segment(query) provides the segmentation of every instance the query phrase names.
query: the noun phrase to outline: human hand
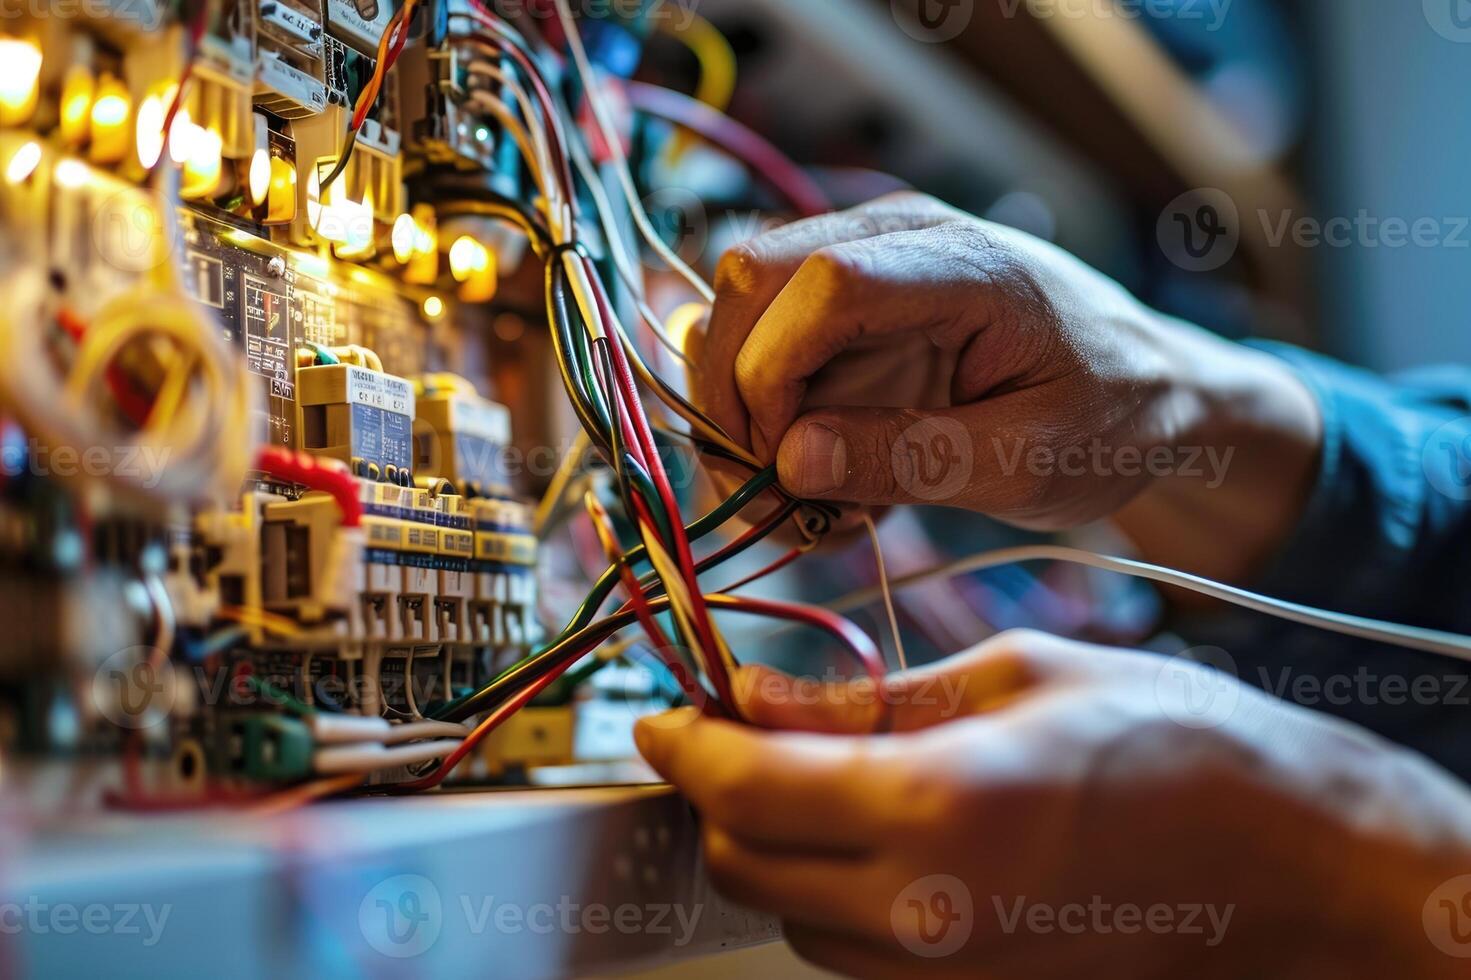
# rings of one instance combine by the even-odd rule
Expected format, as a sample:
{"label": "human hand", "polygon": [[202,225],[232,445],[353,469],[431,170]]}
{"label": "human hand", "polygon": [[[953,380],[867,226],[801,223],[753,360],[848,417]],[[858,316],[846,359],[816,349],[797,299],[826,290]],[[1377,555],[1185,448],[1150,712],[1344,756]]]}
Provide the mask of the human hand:
{"label": "human hand", "polygon": [[794,223],[742,244],[721,258],[715,284],[717,298],[705,333],[691,338],[695,397],[724,429],[778,465],[783,484],[797,496],[865,505],[928,503],[970,508],[1024,527],[1054,530],[1113,515],[1169,471],[1215,493],[1178,509],[1197,516],[1214,506],[1225,521],[1248,509],[1252,533],[1228,536],[1253,552],[1268,549],[1293,524],[1315,464],[1320,425],[1312,396],[1276,358],[1226,342],[1150,310],[1111,280],[1049,243],[910,193],[886,197],[860,208]]}
{"label": "human hand", "polygon": [[934,668],[897,675],[884,684],[817,685],[756,668],[742,670],[736,687],[752,727],[706,718],[688,709],[640,722],[635,735],[646,759],[700,810],[708,867],[718,887],[738,901],[780,916],[794,949],[824,967],[859,976],[1169,977],[1450,975],[1460,965],[1427,942],[1420,916],[1431,891],[1471,861],[1471,797],[1432,765],[1358,730],[1240,686],[1234,679],[1182,661],[1093,647],[1032,633],[1009,633]]}

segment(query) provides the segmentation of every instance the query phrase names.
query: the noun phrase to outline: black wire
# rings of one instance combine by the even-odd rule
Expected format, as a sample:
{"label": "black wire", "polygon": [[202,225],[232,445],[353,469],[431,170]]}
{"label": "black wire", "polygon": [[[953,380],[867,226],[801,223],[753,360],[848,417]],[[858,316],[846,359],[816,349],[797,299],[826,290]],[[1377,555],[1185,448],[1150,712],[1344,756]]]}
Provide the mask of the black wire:
{"label": "black wire", "polygon": [[319,182],[318,191],[319,200],[327,190],[345,170],[352,156],[357,143],[358,129],[349,128],[345,138],[345,147],[336,164],[326,177]]}
{"label": "black wire", "polygon": [[435,204],[442,209],[451,210],[468,202],[492,205],[514,211],[519,217],[524,230],[528,229],[539,254],[548,255],[554,248],[549,231],[541,215],[531,208],[529,204],[503,194],[490,185],[488,173],[472,175],[435,169],[422,173],[411,184],[413,199]]}
{"label": "black wire", "polygon": [[613,459],[609,435],[598,418],[590,394],[585,389],[573,362],[573,346],[576,342],[566,293],[567,286],[560,256],[567,248],[560,245],[546,264],[546,287],[554,352],[562,379],[580,423],[593,441],[609,460]]}

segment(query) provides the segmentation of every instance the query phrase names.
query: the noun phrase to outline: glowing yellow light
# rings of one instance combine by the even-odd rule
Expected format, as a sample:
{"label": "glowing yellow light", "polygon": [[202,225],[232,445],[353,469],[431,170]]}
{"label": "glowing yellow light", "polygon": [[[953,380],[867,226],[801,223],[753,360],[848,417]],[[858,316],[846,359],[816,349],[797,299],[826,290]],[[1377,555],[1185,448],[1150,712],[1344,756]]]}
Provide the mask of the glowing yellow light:
{"label": "glowing yellow light", "polygon": [[95,82],[91,72],[85,65],[75,65],[68,71],[63,84],[60,112],[60,127],[62,138],[69,143],[79,143],[87,137],[95,91]]}
{"label": "glowing yellow light", "polygon": [[117,127],[122,125],[126,122],[130,106],[126,95],[108,94],[100,98],[93,104],[91,112],[91,122],[93,127]]}
{"label": "glowing yellow light", "polygon": [[126,126],[131,109],[131,102],[127,89],[118,79],[105,75],[97,86],[96,99],[91,106],[89,135],[91,142],[90,155],[95,162],[112,163],[121,160],[128,151],[128,135]]}
{"label": "glowing yellow light", "polygon": [[423,302],[422,307],[424,315],[427,319],[436,320],[443,316],[445,309],[442,299],[438,296],[434,295],[429,295]]}
{"label": "glowing yellow light", "polygon": [[374,226],[371,194],[365,194],[364,201],[356,202],[340,191],[337,185],[328,188],[326,200],[319,200],[313,209],[311,190],[319,185],[314,174],[309,180],[308,213],[309,221],[315,209],[317,219],[311,223],[314,231],[321,237],[334,244],[334,252],[342,258],[356,258],[372,252]]}
{"label": "glowing yellow light", "polygon": [[296,218],[296,194],[297,176],[295,168],[288,160],[273,156],[270,161],[270,186],[267,211],[265,222],[269,224],[288,223]]}
{"label": "glowing yellow light", "polygon": [[248,173],[248,188],[252,205],[258,205],[266,202],[270,189],[272,170],[269,152],[263,149],[256,149],[252,155]]}
{"label": "glowing yellow light", "polygon": [[25,121],[35,108],[38,92],[38,82],[42,61],[42,51],[31,41],[10,37],[0,36],[0,125],[17,125]]}
{"label": "glowing yellow light", "polygon": [[402,274],[406,282],[422,285],[433,285],[439,277],[439,252],[436,214],[431,206],[423,203],[413,206],[412,215],[416,228],[413,256]]}
{"label": "glowing yellow light", "polygon": [[666,319],[665,326],[670,338],[680,350],[686,350],[688,338],[695,327],[708,313],[709,308],[702,303],[692,302],[676,308]]}
{"label": "glowing yellow light", "polygon": [[394,257],[400,264],[406,264],[413,258],[420,235],[420,230],[410,213],[399,214],[392,227],[390,238]]}
{"label": "glowing yellow light", "polygon": [[165,145],[163,130],[166,111],[161,95],[149,95],[141,102],[136,113],[135,130],[135,141],[136,151],[140,165],[146,170],[152,169],[157,163],[162,155]]}
{"label": "glowing yellow light", "polygon": [[180,194],[187,198],[207,197],[215,193],[221,183],[223,142],[219,132],[195,125],[188,141],[189,154],[184,163]]}
{"label": "glowing yellow light", "polygon": [[180,109],[176,114],[170,128],[167,139],[168,151],[171,160],[177,164],[185,164],[199,148],[199,141],[204,130],[193,122],[187,109]]}
{"label": "glowing yellow light", "polygon": [[53,173],[54,180],[64,188],[75,189],[86,185],[91,179],[91,170],[83,163],[77,159],[68,158],[60,161],[56,164]]}
{"label": "glowing yellow light", "polygon": [[39,143],[35,141],[29,141],[22,145],[12,156],[6,166],[5,173],[5,180],[12,185],[19,184],[28,179],[40,163],[42,156],[42,149]]}
{"label": "glowing yellow light", "polygon": [[465,282],[478,272],[482,272],[489,267],[489,254],[481,244],[468,236],[461,236],[452,245],[449,252],[449,261],[451,272],[456,281]]}
{"label": "glowing yellow light", "polygon": [[[323,202],[319,173],[314,169],[308,173],[306,188],[306,207],[308,224],[313,228],[317,228],[321,224],[323,208]],[[329,195],[333,192],[330,186],[326,191]]]}

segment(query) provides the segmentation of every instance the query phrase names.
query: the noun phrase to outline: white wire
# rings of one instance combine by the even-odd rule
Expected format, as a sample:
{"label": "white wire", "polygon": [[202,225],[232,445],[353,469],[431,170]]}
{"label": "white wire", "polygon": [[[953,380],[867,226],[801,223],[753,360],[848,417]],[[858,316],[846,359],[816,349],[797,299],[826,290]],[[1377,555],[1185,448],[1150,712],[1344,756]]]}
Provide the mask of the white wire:
{"label": "white wire", "polygon": [[572,137],[569,148],[574,165],[589,188],[615,267],[624,283],[633,295],[639,312],[663,347],[679,360],[687,364],[688,356],[669,334],[664,321],[656,315],[648,304],[645,288],[640,276],[635,272],[613,217],[611,203],[580,139]]}
{"label": "white wire", "polygon": [[393,745],[424,739],[439,738],[463,738],[470,732],[462,725],[448,722],[428,721],[394,724],[381,717],[318,713],[311,716],[309,723],[314,741],[319,747]]}
{"label": "white wire", "polygon": [[878,529],[870,513],[864,512],[864,520],[874,554],[882,594],[899,664],[901,670],[908,670],[907,656],[898,622],[893,595]]}
{"label": "white wire", "polygon": [[599,82],[588,59],[577,25],[566,0],[556,0],[556,8],[585,91],[585,96],[601,133],[613,157],[616,172],[636,225],[651,248],[695,289],[707,303],[715,303],[714,290],[670,248],[655,231],[639,198],[619,135],[608,114],[600,93]]}
{"label": "white wire", "polygon": [[[525,121],[525,126],[492,108],[498,120],[515,134],[519,131],[523,135],[529,130],[531,143],[535,148],[536,164],[533,168],[536,174],[538,185],[554,211],[559,208],[562,201],[561,190],[553,178],[556,172],[552,164],[546,128],[539,114],[534,111],[530,98],[520,83],[496,66],[473,60],[468,67],[471,73],[485,76],[497,81],[510,91]],[[492,101],[498,101],[492,93],[482,92],[476,94]]]}
{"label": "white wire", "polygon": [[463,739],[471,732],[463,725],[450,722],[434,721],[420,721],[416,722],[391,725],[382,740],[385,745],[396,745],[417,740],[435,738],[454,738]]}
{"label": "white wire", "polygon": [[442,758],[455,751],[462,742],[463,738],[441,740],[389,747],[378,744],[364,744],[339,746],[320,749],[312,755],[313,770],[320,775],[339,775],[353,773],[368,773],[378,770],[416,764]]}
{"label": "white wire", "polygon": [[[895,590],[928,581],[952,577],[989,568],[1034,561],[1057,561],[1078,564],[1181,588],[1277,618],[1345,635],[1471,662],[1471,637],[1448,632],[1403,625],[1319,609],[1270,597],[1194,575],[1136,560],[1107,556],[1072,548],[1042,545],[985,552],[894,580],[891,584]],[[855,609],[876,599],[882,590],[867,589],[846,596],[828,606],[837,611]]]}

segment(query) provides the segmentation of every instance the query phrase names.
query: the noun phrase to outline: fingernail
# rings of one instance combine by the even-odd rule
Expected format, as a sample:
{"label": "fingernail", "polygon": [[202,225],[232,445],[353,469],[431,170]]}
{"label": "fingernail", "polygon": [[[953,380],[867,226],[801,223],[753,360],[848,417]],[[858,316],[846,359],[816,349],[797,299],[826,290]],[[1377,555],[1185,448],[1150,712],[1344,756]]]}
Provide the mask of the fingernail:
{"label": "fingernail", "polygon": [[805,424],[800,440],[800,488],[795,488],[799,493],[822,494],[838,490],[844,483],[847,471],[847,454],[845,440],[837,431],[821,423]]}

